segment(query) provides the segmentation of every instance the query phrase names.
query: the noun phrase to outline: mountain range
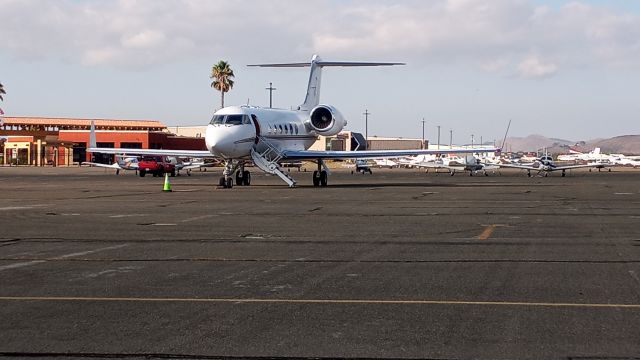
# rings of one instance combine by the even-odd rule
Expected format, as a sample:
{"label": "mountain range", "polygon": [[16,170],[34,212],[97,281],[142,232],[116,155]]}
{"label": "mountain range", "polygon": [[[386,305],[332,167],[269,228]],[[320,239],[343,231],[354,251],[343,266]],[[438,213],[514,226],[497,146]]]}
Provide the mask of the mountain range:
{"label": "mountain range", "polygon": [[570,148],[581,152],[588,152],[597,147],[601,148],[601,152],[606,153],[617,153],[629,155],[636,155],[640,154],[640,135],[625,135],[604,139],[593,139],[585,141],[576,141],[546,137],[538,134],[525,137],[507,137],[505,144],[504,151],[509,152],[529,152],[542,151],[546,148],[548,152],[553,154],[568,153]]}

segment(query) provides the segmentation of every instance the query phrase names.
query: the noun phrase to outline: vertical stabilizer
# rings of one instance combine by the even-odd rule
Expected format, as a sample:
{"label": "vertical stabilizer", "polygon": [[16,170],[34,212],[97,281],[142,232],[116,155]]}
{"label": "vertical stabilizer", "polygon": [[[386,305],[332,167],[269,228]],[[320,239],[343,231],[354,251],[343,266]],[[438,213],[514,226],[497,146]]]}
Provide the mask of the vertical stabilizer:
{"label": "vertical stabilizer", "polygon": [[97,143],[95,129],[95,125],[93,119],[91,122],[90,129],[89,148],[97,148]]}
{"label": "vertical stabilizer", "polygon": [[298,110],[305,111],[310,111],[319,104],[320,91],[321,81],[322,67],[317,64],[322,61],[318,55],[313,55],[310,66],[311,67],[307,90],[304,102],[298,107]]}

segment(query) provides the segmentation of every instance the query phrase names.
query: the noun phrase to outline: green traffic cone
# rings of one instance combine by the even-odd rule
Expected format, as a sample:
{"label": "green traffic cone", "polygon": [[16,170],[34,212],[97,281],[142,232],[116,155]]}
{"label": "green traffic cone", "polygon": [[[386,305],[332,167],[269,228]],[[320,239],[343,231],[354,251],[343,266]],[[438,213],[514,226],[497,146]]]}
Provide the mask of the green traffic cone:
{"label": "green traffic cone", "polygon": [[167,173],[165,173],[165,177],[163,189],[163,192],[172,192],[171,185],[169,181],[169,174]]}

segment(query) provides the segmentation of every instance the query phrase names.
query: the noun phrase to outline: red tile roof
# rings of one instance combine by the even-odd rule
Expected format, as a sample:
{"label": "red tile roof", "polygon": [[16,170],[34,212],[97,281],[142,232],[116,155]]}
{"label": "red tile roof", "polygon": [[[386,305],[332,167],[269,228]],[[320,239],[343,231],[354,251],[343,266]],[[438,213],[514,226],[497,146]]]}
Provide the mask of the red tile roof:
{"label": "red tile roof", "polygon": [[135,128],[144,129],[153,128],[154,130],[161,129],[166,129],[166,126],[159,121],[153,120],[126,120],[104,119],[88,119],[66,118],[29,117],[4,117],[4,124],[7,126],[17,125],[32,126],[45,126],[66,128],[67,127],[77,127],[81,128],[90,126],[92,120],[98,128]]}

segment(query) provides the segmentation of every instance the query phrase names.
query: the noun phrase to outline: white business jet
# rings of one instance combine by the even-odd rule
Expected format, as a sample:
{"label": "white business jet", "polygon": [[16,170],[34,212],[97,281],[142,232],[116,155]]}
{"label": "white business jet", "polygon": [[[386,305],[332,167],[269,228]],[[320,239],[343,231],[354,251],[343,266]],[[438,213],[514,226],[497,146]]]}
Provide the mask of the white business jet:
{"label": "white business jet", "polygon": [[[277,175],[291,187],[296,186],[296,181],[280,168],[279,163],[306,160],[317,162],[317,169],[313,173],[313,186],[327,186],[329,171],[323,161],[331,159],[395,158],[402,156],[412,156],[421,154],[470,153],[481,151],[501,151],[497,149],[425,150],[321,151],[308,150],[320,135],[329,136],[337,135],[348,123],[343,115],[333,106],[320,103],[321,70],[325,67],[380,66],[405,65],[401,63],[365,62],[343,62],[323,61],[315,54],[310,62],[248,65],[248,66],[286,68],[291,67],[310,67],[310,75],[305,100],[296,110],[275,109],[250,106],[232,106],[223,108],[215,112],[206,130],[206,151],[161,150],[154,149],[136,150],[136,154],[146,154],[193,157],[216,157],[222,159],[225,164],[223,175],[218,182],[222,188],[232,188],[235,174],[235,185],[250,185],[251,179],[250,171],[245,170],[245,162],[251,161],[264,172]],[[102,148],[95,147],[95,134],[92,129],[91,148],[87,151],[117,154],[126,149]],[[129,148],[126,153],[133,153]]]}

